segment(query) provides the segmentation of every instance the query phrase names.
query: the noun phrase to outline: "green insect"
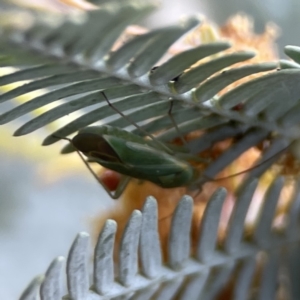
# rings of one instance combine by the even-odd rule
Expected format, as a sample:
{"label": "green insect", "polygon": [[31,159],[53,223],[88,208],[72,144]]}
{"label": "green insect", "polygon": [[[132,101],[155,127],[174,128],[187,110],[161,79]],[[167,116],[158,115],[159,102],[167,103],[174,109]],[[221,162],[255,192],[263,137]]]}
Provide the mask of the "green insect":
{"label": "green insect", "polygon": [[78,133],[61,152],[66,153],[77,150],[85,155],[89,162],[95,162],[106,168],[117,172],[124,175],[123,179],[113,195],[102,182],[100,182],[112,198],[115,199],[121,195],[131,177],[152,182],[163,188],[171,188],[184,186],[188,186],[195,182],[199,176],[199,171],[190,164],[186,159],[192,159],[198,161],[203,161],[201,158],[188,154],[183,148],[171,145],[163,144],[156,140],[148,140],[124,130],[106,125],[102,126],[93,126],[82,129]]}

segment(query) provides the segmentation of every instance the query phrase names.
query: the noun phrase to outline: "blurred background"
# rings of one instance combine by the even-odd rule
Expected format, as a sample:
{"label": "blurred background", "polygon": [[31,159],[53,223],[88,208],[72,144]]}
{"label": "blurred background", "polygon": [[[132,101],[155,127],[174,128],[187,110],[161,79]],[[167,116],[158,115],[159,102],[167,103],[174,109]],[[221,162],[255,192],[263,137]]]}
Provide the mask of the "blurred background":
{"label": "blurred background", "polygon": [[[25,287],[34,276],[44,273],[52,259],[59,255],[66,256],[69,248],[77,232],[85,230],[89,231],[92,218],[112,203],[76,155],[71,158],[61,157],[59,153],[60,145],[56,147],[39,147],[45,134],[38,134],[34,137],[12,138],[13,131],[17,128],[16,123],[10,126],[0,127],[0,279],[0,299],[10,300],[17,299]],[[267,0],[263,1],[255,0],[191,0],[179,1],[163,0],[159,9],[140,25],[152,28],[176,22],[181,16],[199,13],[204,15],[218,24],[222,24],[231,16],[239,12],[244,12],[253,17],[256,32],[262,32],[266,23],[272,21],[281,29],[281,35],[278,40],[278,47],[281,57],[283,47],[288,44],[300,45],[299,37],[300,21],[300,2],[296,0]],[[56,5],[60,0],[51,1]],[[49,4],[51,0],[44,1]]]}

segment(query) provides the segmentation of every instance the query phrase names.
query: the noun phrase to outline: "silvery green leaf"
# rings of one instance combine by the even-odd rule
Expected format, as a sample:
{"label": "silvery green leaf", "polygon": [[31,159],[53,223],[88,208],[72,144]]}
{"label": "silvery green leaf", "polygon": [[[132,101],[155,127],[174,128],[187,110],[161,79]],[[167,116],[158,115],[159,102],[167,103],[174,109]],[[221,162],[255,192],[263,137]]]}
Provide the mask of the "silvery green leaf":
{"label": "silvery green leaf", "polygon": [[236,63],[244,61],[249,59],[255,56],[255,54],[251,52],[238,52],[231,54],[221,56],[210,61],[195,67],[186,72],[182,75],[179,78],[174,84],[175,90],[180,94],[188,91],[195,87],[200,83],[215,73],[222,70],[223,68],[228,67]]}
{"label": "silvery green leaf", "polygon": [[224,43],[219,42],[219,43],[206,44],[183,52],[176,55],[160,66],[150,74],[149,78],[151,83],[154,85],[166,84],[174,78],[178,76],[186,69],[198,61],[203,58],[219,52],[226,49],[230,47],[230,44],[223,42]]}

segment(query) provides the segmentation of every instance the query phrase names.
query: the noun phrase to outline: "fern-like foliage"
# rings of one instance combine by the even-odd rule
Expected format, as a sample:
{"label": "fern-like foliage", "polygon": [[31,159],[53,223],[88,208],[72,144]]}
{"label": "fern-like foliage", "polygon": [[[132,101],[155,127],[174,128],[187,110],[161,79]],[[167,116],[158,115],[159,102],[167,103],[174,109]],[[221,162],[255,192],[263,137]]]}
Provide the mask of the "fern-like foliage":
{"label": "fern-like foliage", "polygon": [[[224,242],[220,247],[216,245],[220,213],[226,192],[222,189],[216,192],[208,203],[201,226],[201,232],[197,249],[190,254],[190,227],[193,207],[191,198],[183,198],[174,215],[170,235],[169,260],[167,266],[162,265],[157,229],[157,216],[155,200],[149,198],[142,213],[136,210],[130,219],[121,243],[119,271],[115,282],[112,256],[116,223],[108,220],[100,235],[95,253],[92,289],[89,282],[88,253],[88,234],[80,234],[71,248],[67,265],[68,299],[151,299],[155,294],[155,299],[197,299],[213,299],[230,278],[234,281],[232,290],[234,299],[247,299],[257,265],[255,259],[258,253],[264,252],[268,258],[261,271],[262,282],[254,299],[275,299],[280,266],[279,261],[280,254],[286,251],[288,288],[292,300],[300,298],[297,282],[298,269],[292,262],[299,251],[299,223],[299,198],[297,193],[290,209],[289,224],[281,234],[272,232],[271,227],[278,198],[283,184],[281,179],[277,179],[269,189],[260,217],[250,237],[243,239],[245,217],[256,185],[253,179],[264,173],[277,158],[275,154],[281,152],[299,139],[300,110],[300,67],[300,50],[296,47],[286,47],[286,53],[295,61],[243,65],[243,67],[230,67],[255,56],[253,52],[243,51],[221,54],[231,46],[226,42],[208,43],[182,52],[168,59],[167,50],[202,21],[197,17],[184,19],[177,25],[156,29],[134,37],[120,44],[120,39],[127,26],[145,17],[154,7],[145,1],[114,1],[103,5],[100,9],[88,13],[81,22],[66,17],[55,25],[46,23],[39,17],[33,16],[33,25],[25,29],[5,27],[0,38],[0,67],[12,66],[20,68],[16,72],[0,77],[0,86],[31,79],[31,82],[0,95],[0,103],[12,100],[16,97],[40,89],[49,88],[47,92],[0,115],[0,124],[5,124],[48,104],[63,99],[63,103],[24,124],[16,130],[15,135],[26,135],[66,115],[79,111],[82,115],[45,138],[43,145],[49,145],[91,124],[99,122],[131,131],[142,136],[149,133],[159,133],[157,138],[166,143],[179,136],[197,130],[206,131],[199,138],[189,143],[191,153],[199,153],[219,141],[238,136],[238,140],[216,160],[209,164],[203,173],[203,178],[212,178],[244,152],[265,140],[269,141],[260,158],[264,163],[250,172],[240,189]],[[22,295],[21,300],[35,299],[38,288],[42,299],[60,299],[64,291],[60,288],[63,258],[53,261],[43,281],[39,276]],[[270,73],[239,85],[218,97],[218,93],[232,83],[247,76],[266,71]],[[127,120],[109,106],[101,92],[107,96],[118,110],[127,115]],[[173,118],[179,130],[174,127],[169,114],[171,103]],[[141,273],[138,272],[138,247],[140,251]],[[194,65],[202,58],[211,58],[200,65]],[[134,128],[130,122],[137,122],[143,130]]]}
{"label": "fern-like foliage", "polygon": [[[16,66],[22,69],[0,78],[0,86],[25,80],[33,81],[0,95],[0,103],[41,88],[50,88],[49,92],[14,108],[0,115],[0,124],[4,124],[32,111],[61,99],[65,99],[63,103],[24,124],[16,131],[15,135],[27,134],[73,112],[80,111],[82,115],[59,129],[45,139],[43,145],[50,145],[82,128],[99,121],[120,128],[128,128],[131,124],[114,110],[108,106],[100,90],[113,102],[116,108],[126,114],[132,122],[139,123],[142,131],[131,126],[129,129],[140,135],[147,133],[160,132],[159,139],[167,142],[183,134],[196,130],[209,130],[209,134],[190,144],[190,152],[198,153],[207,148],[217,141],[243,134],[243,139],[210,166],[204,176],[213,177],[238,156],[264,139],[272,132],[276,137],[267,150],[272,153],[279,152],[299,136],[299,87],[300,71],[297,63],[300,50],[296,48],[286,48],[287,54],[297,62],[281,61],[281,69],[242,84],[218,97],[218,92],[237,80],[252,74],[271,70],[277,68],[275,63],[250,64],[220,72],[225,68],[253,57],[255,53],[244,51],[221,55],[217,55],[231,46],[226,42],[218,42],[204,45],[184,51],[167,60],[163,59],[169,47],[189,31],[201,22],[197,17],[187,18],[177,25],[161,28],[133,37],[115,50],[111,50],[127,26],[141,19],[154,8],[148,3],[140,1],[126,1],[121,4],[117,2],[103,5],[100,9],[87,13],[85,21],[77,23],[67,18],[56,26],[51,26],[36,18],[30,28],[22,30],[9,28],[4,30],[0,42],[0,50],[3,58],[0,62],[1,66]],[[172,102],[172,117],[178,126],[179,132],[173,125],[168,114]],[[211,58],[208,62],[192,67],[199,60],[207,57]],[[240,109],[236,110],[236,105],[241,105]],[[153,68],[158,62],[160,67]]]}
{"label": "fern-like foliage", "polygon": [[[289,211],[286,215],[287,221],[285,228],[280,231],[272,229],[276,207],[283,184],[282,177],[273,182],[265,196],[265,200],[258,219],[250,235],[245,238],[245,220],[247,212],[257,185],[257,180],[253,181],[238,191],[234,209],[229,223],[224,241],[220,246],[217,242],[220,214],[226,195],[226,190],[221,188],[215,192],[209,200],[201,224],[201,229],[196,248],[191,251],[191,227],[193,204],[192,198],[186,196],[180,201],[173,216],[171,229],[169,235],[168,261],[166,265],[162,264],[162,257],[157,229],[157,205],[155,199],[149,196],[142,211],[134,211],[128,222],[122,238],[117,270],[114,269],[113,250],[117,223],[112,220],[107,220],[99,236],[94,252],[92,283],[89,281],[90,267],[89,235],[81,232],[76,238],[69,252],[66,269],[68,295],[65,299],[178,299],[186,300],[199,299],[214,299],[223,292],[225,299],[245,300],[250,299],[275,299],[284,289],[286,297],[278,299],[300,299],[300,293],[298,281],[299,267],[299,191],[295,194]],[[52,262],[44,277],[36,277],[19,300],[40,299],[48,300],[61,299],[65,292],[64,271],[64,257],[59,257]],[[227,285],[227,293],[223,290]]]}

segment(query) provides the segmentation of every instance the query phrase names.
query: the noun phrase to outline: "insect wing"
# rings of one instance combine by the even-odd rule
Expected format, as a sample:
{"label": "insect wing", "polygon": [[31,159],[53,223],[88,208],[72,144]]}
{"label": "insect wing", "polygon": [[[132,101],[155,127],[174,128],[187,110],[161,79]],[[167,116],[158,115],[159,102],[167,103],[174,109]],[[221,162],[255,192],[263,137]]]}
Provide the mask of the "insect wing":
{"label": "insect wing", "polygon": [[[117,128],[106,126],[94,127],[83,128],[72,140],[72,146],[81,152],[87,157],[89,162],[96,162],[104,167],[122,174],[128,176],[143,180],[147,180],[167,188],[185,185],[189,183],[194,178],[194,171],[189,163],[165,152],[158,148],[153,147],[142,138]],[[71,149],[65,148],[64,151],[70,151]],[[129,137],[128,141],[125,137]]]}
{"label": "insect wing", "polygon": [[[125,130],[107,125],[102,125],[100,126],[92,126],[86,127],[80,130],[76,136],[76,137],[81,136],[81,137],[92,134],[96,136],[102,137],[105,135],[109,137],[111,136],[113,137],[122,139],[124,141],[129,141],[141,144],[147,144],[151,146],[155,145],[154,141],[144,139],[144,138],[137,135],[129,132]],[[61,151],[62,154],[67,154],[76,151],[76,148],[70,143],[65,146]]]}
{"label": "insect wing", "polygon": [[[148,166],[153,166],[146,171],[153,175],[166,175],[176,173],[181,171],[186,168],[189,164],[174,157],[160,150],[154,148],[147,145],[124,140],[114,136],[110,136],[104,135],[103,137],[118,157],[121,163],[125,165],[130,169],[134,169],[138,172],[142,172]],[[159,167],[164,166],[164,169]]]}
{"label": "insect wing", "polygon": [[159,176],[172,174],[180,172],[188,166],[190,166],[185,162],[180,160],[168,154],[150,147],[143,145],[131,142],[126,142],[126,146],[129,152],[125,154],[127,155],[120,156],[121,160],[131,167],[133,167],[137,170],[142,172],[144,170],[148,172],[148,174],[155,175]]}
{"label": "insect wing", "polygon": [[185,185],[193,178],[194,174],[193,170],[189,164],[174,157],[164,152],[145,145],[131,142],[124,142],[124,140],[111,136],[102,136],[113,150],[120,161],[113,161],[104,159],[102,155],[101,159],[95,152],[91,153],[88,157],[90,161],[96,162],[107,168],[118,172],[125,175],[139,179],[147,180],[167,188]]}
{"label": "insect wing", "polygon": [[[177,168],[177,172],[170,172],[170,166],[166,165],[144,165],[142,164],[137,168],[132,165],[117,163],[107,162],[107,161],[95,158],[91,158],[87,160],[90,162],[95,162],[107,168],[118,172],[124,175],[128,176],[142,180],[146,180],[156,184],[164,188],[171,188],[176,187],[183,186],[189,183],[193,177],[193,170],[189,167],[181,169]],[[172,171],[175,169],[172,167]]]}
{"label": "insect wing", "polygon": [[121,139],[125,141],[130,141],[132,142],[148,144],[148,141],[146,140],[142,137],[117,127],[113,127],[108,125],[103,125],[99,126],[91,126],[81,129],[78,133],[78,134],[91,133],[96,134],[102,136],[107,135],[105,136],[113,137]]}

